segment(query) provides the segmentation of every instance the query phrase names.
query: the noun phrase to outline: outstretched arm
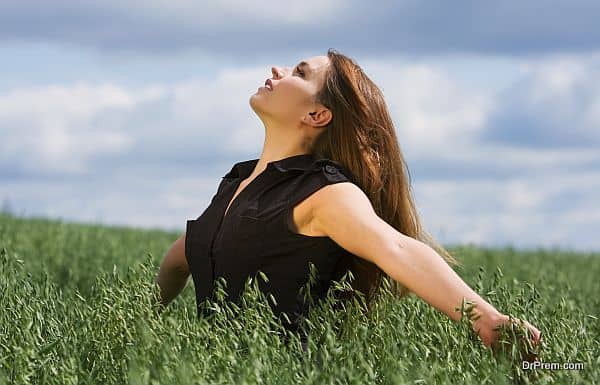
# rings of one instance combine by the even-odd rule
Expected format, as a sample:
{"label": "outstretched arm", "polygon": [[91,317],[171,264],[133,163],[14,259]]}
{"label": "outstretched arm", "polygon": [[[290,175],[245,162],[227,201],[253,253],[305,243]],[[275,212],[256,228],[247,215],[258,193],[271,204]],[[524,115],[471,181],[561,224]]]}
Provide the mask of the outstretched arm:
{"label": "outstretched arm", "polygon": [[[312,221],[313,228],[326,234],[339,245],[353,254],[374,263],[393,279],[399,282],[428,303],[454,320],[460,320],[461,312],[454,311],[456,307],[460,308],[464,299],[474,302],[473,316],[480,316],[473,324],[473,328],[486,346],[490,346],[498,337],[497,332],[493,330],[496,326],[508,322],[508,316],[501,313],[472,290],[435,250],[420,241],[402,234],[392,227],[375,213],[365,193],[352,183],[343,182],[326,186],[315,193]],[[540,332],[534,327],[526,323],[537,340]]]}
{"label": "outstretched arm", "polygon": [[185,255],[185,232],[175,241],[169,249],[163,261],[162,261],[156,281],[160,288],[160,302],[163,306],[167,306],[182,290],[185,286],[190,273],[187,261]]}

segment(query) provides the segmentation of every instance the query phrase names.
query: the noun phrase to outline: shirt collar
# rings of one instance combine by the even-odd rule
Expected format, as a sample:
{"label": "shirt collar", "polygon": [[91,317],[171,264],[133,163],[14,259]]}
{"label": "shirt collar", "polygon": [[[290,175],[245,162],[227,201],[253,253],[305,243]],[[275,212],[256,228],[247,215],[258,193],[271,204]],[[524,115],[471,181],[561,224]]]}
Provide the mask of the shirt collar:
{"label": "shirt collar", "polygon": [[[314,154],[309,153],[307,154],[301,154],[288,157],[278,160],[269,162],[266,168],[273,167],[282,172],[286,172],[292,170],[297,170],[304,171],[310,169],[314,163],[316,158],[315,158]],[[250,160],[242,161],[234,164],[232,168],[223,178],[246,178],[251,174],[259,160],[260,159],[252,159]]]}

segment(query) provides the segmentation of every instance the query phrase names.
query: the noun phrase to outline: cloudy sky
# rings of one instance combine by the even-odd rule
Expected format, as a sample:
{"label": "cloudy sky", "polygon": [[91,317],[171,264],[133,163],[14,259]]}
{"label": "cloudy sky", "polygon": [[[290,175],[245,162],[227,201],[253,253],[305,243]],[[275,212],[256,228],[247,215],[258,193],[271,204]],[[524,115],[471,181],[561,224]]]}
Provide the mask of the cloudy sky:
{"label": "cloudy sky", "polygon": [[600,3],[593,1],[515,2],[306,0],[301,2],[153,0],[53,1],[0,1],[0,200],[5,209],[24,216],[46,216],[73,221],[183,230],[187,219],[196,218],[208,204],[222,176],[238,161],[259,157],[265,128],[249,106],[249,98],[270,75],[272,65],[292,66],[305,58],[323,54],[332,47],[356,60],[384,93],[410,170],[417,205],[427,229],[444,244],[470,243],[492,246],[512,245],[519,248],[554,247],[578,250],[600,250],[600,25]]}

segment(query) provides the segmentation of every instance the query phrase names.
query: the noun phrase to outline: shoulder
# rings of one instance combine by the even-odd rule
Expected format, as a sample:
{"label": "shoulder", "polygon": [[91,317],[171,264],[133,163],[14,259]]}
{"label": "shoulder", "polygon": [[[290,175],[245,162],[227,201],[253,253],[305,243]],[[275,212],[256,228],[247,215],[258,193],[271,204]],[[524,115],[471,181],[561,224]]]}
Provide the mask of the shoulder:
{"label": "shoulder", "polygon": [[350,181],[347,181],[324,186],[314,193],[313,202],[313,212],[325,215],[330,212],[334,212],[340,210],[349,209],[353,207],[366,208],[372,208],[371,202],[366,194],[355,184]]}
{"label": "shoulder", "polygon": [[314,212],[320,208],[328,205],[331,207],[332,200],[339,201],[339,197],[343,197],[345,201],[356,199],[357,194],[359,195],[363,192],[356,183],[353,175],[340,163],[327,158],[320,158],[314,160],[310,165],[308,172],[314,176],[320,177],[314,180],[313,187],[311,187],[310,208],[311,217],[314,217]]}
{"label": "shoulder", "polygon": [[314,231],[327,236],[339,245],[353,254],[374,263],[377,255],[382,255],[377,250],[382,250],[393,244],[398,237],[398,232],[377,215],[367,195],[356,185],[352,183],[337,183],[324,187],[315,193],[312,210],[312,217],[311,226]]}
{"label": "shoulder", "polygon": [[329,235],[328,228],[337,223],[341,224],[343,215],[359,216],[358,215],[368,216],[375,212],[367,195],[355,184],[348,181],[325,185],[312,195],[311,216],[312,228],[321,233]]}

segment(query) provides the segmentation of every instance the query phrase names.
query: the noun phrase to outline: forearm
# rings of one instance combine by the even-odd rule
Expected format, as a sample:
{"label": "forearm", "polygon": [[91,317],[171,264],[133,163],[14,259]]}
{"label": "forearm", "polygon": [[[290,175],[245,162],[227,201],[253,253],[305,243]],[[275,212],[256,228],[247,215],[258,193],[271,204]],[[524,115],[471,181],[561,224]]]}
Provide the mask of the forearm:
{"label": "forearm", "polygon": [[188,272],[182,272],[175,269],[171,269],[163,265],[162,265],[156,278],[156,282],[160,288],[160,303],[164,306],[168,305],[183,289],[186,285],[189,274]]}
{"label": "forearm", "polygon": [[463,298],[476,303],[472,314],[483,316],[481,322],[491,322],[501,314],[469,287],[460,277],[443,259],[437,252],[427,245],[413,238],[405,237],[378,263],[379,267],[395,280],[399,282],[425,301],[448,316],[455,321],[460,319],[462,313],[455,311],[456,307],[460,308]]}

